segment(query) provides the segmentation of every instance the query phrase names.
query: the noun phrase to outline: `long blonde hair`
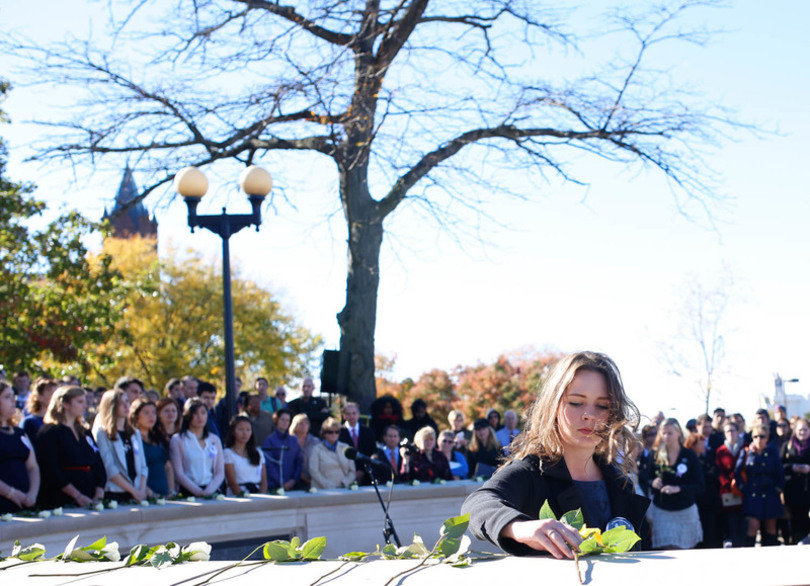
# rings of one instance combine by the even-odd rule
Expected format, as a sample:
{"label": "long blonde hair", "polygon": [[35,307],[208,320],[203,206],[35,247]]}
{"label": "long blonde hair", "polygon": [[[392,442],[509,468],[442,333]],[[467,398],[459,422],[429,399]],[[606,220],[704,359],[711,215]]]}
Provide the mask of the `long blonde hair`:
{"label": "long blonde hair", "polygon": [[679,436],[679,445],[684,447],[684,436],[683,431],[677,419],[673,418],[669,418],[662,422],[659,426],[656,439],[653,445],[655,452],[655,460],[657,464],[663,467],[669,466],[669,461],[667,449],[662,437],[662,433],[667,426],[675,428],[678,432]]}
{"label": "long blonde hair", "polygon": [[626,458],[620,457],[631,452],[640,417],[637,407],[626,395],[618,367],[607,355],[589,351],[568,354],[554,366],[533,404],[529,408],[525,418],[527,429],[517,436],[510,445],[510,453],[508,460],[520,460],[530,455],[536,455],[553,463],[563,458],[564,448],[557,421],[560,404],[566,390],[579,372],[587,371],[600,373],[604,377],[610,402],[608,417],[604,429],[599,431],[601,439],[594,452],[608,463],[617,465],[625,477],[631,470]]}
{"label": "long blonde hair", "polygon": [[[104,430],[111,441],[116,441],[120,432],[117,428],[117,419],[116,415],[119,405],[126,393],[118,387],[105,392],[102,396],[98,409],[98,415],[100,423],[100,428]],[[129,438],[134,432],[133,428],[128,418],[124,418],[124,429],[122,432],[124,439]]]}
{"label": "long blonde hair", "polygon": [[[58,388],[54,393],[52,397],[47,411],[43,419],[44,424],[65,424],[65,417],[66,403],[69,403],[77,397],[86,395],[83,388],[75,386],[64,386]],[[87,428],[82,416],[74,421],[74,429],[80,435],[84,434]]]}

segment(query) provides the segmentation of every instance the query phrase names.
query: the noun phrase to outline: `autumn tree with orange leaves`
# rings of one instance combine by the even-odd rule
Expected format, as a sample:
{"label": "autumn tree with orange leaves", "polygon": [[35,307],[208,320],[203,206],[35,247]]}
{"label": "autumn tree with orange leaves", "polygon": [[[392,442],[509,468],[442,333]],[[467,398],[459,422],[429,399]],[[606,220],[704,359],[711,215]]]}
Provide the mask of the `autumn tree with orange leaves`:
{"label": "autumn tree with orange leaves", "polygon": [[563,356],[557,352],[530,349],[501,355],[493,364],[479,364],[472,366],[458,366],[448,372],[437,368],[424,373],[415,381],[409,378],[397,382],[391,377],[396,358],[377,356],[377,381],[378,396],[389,394],[397,398],[403,405],[406,419],[410,416],[410,405],[417,399],[422,398],[428,405],[428,411],[441,427],[447,427],[447,414],[454,409],[462,410],[468,423],[483,416],[489,408],[495,408],[502,414],[508,409],[514,409],[523,421],[525,409],[532,403],[551,365]]}

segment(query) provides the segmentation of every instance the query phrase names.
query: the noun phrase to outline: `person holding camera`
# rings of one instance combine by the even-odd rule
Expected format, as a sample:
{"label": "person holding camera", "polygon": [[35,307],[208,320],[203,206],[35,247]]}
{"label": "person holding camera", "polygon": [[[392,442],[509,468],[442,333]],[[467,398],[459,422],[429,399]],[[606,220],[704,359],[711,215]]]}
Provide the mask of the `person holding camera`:
{"label": "person holding camera", "polygon": [[449,463],[444,454],[436,448],[436,433],[434,429],[426,426],[417,431],[414,438],[416,449],[406,449],[403,467],[403,472],[410,481],[431,482],[438,480],[452,480],[452,475]]}

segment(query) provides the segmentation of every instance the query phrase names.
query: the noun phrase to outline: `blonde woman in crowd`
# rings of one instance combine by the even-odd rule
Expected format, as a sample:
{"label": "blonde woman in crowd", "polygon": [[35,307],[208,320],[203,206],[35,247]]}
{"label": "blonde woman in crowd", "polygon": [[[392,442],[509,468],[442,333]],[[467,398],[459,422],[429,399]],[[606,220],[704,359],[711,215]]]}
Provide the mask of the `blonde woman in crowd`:
{"label": "blonde woman in crowd", "polygon": [[323,489],[348,487],[356,480],[356,470],[354,461],[350,460],[345,456],[344,451],[348,445],[338,441],[341,425],[334,417],[328,417],[321,426],[321,442],[313,449],[309,463],[309,471],[313,487]]}
{"label": "blonde woman in crowd", "polygon": [[301,473],[299,481],[303,488],[307,489],[311,487],[311,478],[309,474],[309,463],[312,452],[316,446],[320,443],[319,439],[310,433],[310,424],[308,416],[302,412],[293,417],[290,430],[297,440],[303,456]]}
{"label": "blonde woman in crowd", "polygon": [[97,418],[100,423],[95,435],[107,477],[105,492],[105,498],[118,501],[134,500],[138,502],[145,500],[151,493],[147,486],[148,471],[140,432],[129,423],[130,400],[128,394],[118,388],[105,392],[98,407]]}
{"label": "blonde woman in crowd", "polygon": [[702,464],[694,451],[684,447],[683,433],[679,423],[675,418],[668,418],[659,427],[658,436],[654,445],[651,490],[652,501],[651,514],[653,529],[653,549],[691,549],[704,539],[695,496],[704,490],[704,484]]}
{"label": "blonde woman in crowd", "polygon": [[55,391],[44,419],[44,424],[37,437],[35,447],[42,480],[42,484],[37,505],[43,508],[50,509],[70,504],[85,507],[103,498],[106,481],[106,473],[96,444],[85,424],[83,418],[86,407],[85,390],[80,387],[60,387]]}

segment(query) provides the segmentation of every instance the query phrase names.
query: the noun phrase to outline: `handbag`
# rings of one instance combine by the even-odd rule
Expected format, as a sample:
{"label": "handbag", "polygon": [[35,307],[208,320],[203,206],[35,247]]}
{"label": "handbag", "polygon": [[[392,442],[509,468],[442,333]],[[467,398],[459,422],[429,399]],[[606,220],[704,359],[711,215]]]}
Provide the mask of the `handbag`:
{"label": "handbag", "polygon": [[739,494],[735,494],[731,492],[726,493],[721,493],[721,498],[723,508],[738,506],[742,504],[742,498]]}

